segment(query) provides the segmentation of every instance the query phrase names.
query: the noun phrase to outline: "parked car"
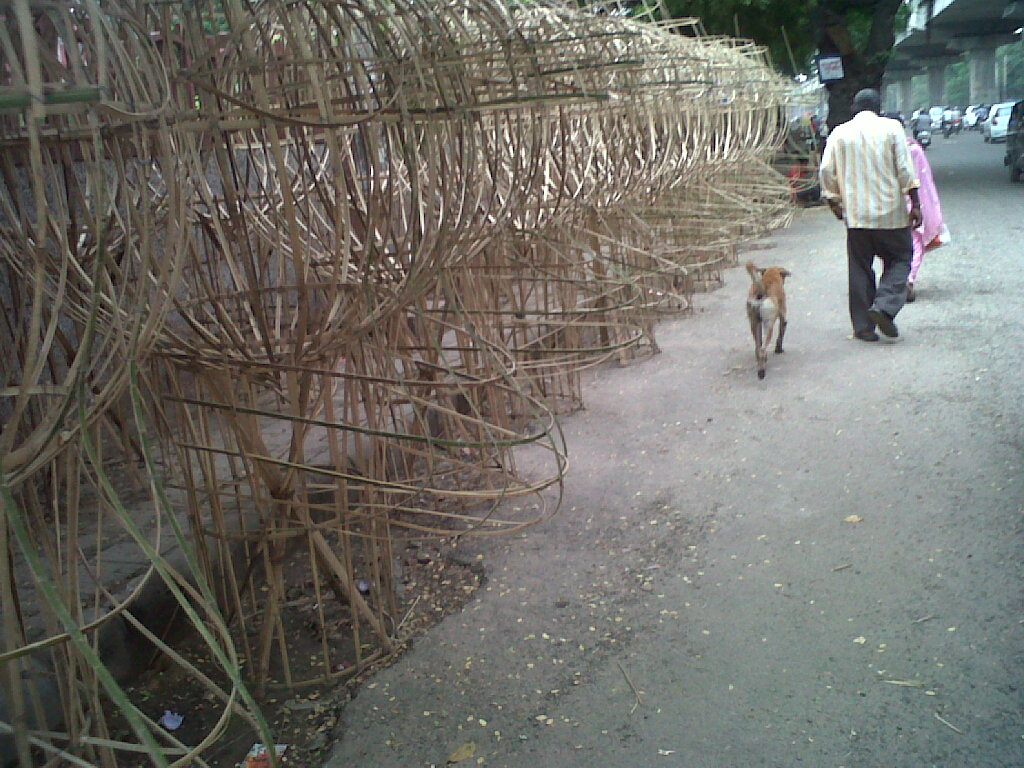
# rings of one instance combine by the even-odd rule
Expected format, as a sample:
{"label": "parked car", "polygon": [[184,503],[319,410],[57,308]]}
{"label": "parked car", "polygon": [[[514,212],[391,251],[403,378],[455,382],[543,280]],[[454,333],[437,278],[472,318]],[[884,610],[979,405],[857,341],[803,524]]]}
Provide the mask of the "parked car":
{"label": "parked car", "polygon": [[1020,100],[1013,105],[1008,122],[1006,136],[1007,151],[1004,160],[1005,164],[1009,167],[1010,181],[1015,183],[1021,181],[1024,173],[1024,100]]}
{"label": "parked car", "polygon": [[1003,102],[992,106],[988,117],[982,127],[982,132],[983,138],[986,143],[992,142],[1005,141],[1007,126],[1014,102]]}

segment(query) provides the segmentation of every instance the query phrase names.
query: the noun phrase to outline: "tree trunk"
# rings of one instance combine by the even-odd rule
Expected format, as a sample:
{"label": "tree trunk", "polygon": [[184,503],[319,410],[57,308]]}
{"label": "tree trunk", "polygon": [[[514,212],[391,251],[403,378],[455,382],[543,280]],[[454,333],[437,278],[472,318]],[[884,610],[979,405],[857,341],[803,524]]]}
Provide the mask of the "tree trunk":
{"label": "tree trunk", "polygon": [[[883,77],[895,40],[895,19],[902,0],[820,0],[816,12],[815,25],[819,51],[823,54],[837,54],[841,56],[844,70],[844,79],[827,85],[829,93],[829,113],[827,123],[829,130],[851,118],[853,96],[861,89],[870,88],[880,91]],[[849,30],[848,14],[870,14],[870,31],[862,50],[855,45]]]}

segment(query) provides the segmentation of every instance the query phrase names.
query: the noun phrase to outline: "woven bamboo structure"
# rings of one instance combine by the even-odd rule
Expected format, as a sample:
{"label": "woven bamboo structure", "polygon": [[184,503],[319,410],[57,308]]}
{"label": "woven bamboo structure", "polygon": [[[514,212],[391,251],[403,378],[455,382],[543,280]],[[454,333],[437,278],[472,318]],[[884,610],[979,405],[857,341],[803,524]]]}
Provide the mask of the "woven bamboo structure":
{"label": "woven bamboo structure", "polygon": [[[13,0],[0,4],[0,144],[0,291],[13,353],[2,355],[0,461],[5,491],[0,546],[4,640],[0,671],[15,694],[0,726],[25,766],[32,750],[72,754],[87,764],[114,765],[133,738],[154,762],[198,762],[234,711],[264,729],[240,672],[259,689],[329,682],[358,673],[399,646],[411,606],[396,594],[396,539],[504,534],[552,514],[567,462],[555,415],[582,405],[585,368],[657,348],[653,325],[667,313],[686,311],[693,291],[715,285],[741,242],[787,222],[789,192],[768,161],[783,139],[785,87],[750,43],[702,36],[695,20],[663,26],[566,3],[508,4],[499,0],[200,0],[183,5],[143,0],[46,6]],[[223,712],[194,745],[177,744],[104,675],[103,645],[125,621],[190,685],[213,692]],[[187,616],[217,663],[201,672],[139,617],[155,583]],[[123,535],[141,573],[117,573],[104,559],[114,530]],[[39,685],[20,682],[25,673],[56,682],[60,720],[39,715]],[[44,605],[37,618],[26,614],[28,601]],[[112,698],[124,714],[101,715]],[[314,640],[297,647],[296,626]],[[516,461],[528,449],[528,471]]]}
{"label": "woven bamboo structure", "polygon": [[[408,4],[268,4],[225,11],[226,36],[198,35],[215,14],[212,6],[182,20],[194,33],[165,36],[187,42],[167,54],[200,64],[181,70],[179,101],[199,103],[193,125],[182,125],[197,196],[189,268],[156,354],[164,403],[194,527],[214,536],[219,549],[205,558],[228,572],[217,574],[223,601],[260,628],[246,650],[259,683],[322,680],[348,660],[347,675],[392,648],[399,607],[394,602],[391,539],[395,527],[436,534],[513,530],[541,518],[541,511],[515,520],[495,516],[497,502],[544,489],[560,480],[565,460],[547,409],[507,375],[515,361],[503,346],[459,323],[458,288],[444,277],[451,265],[473,259],[514,216],[540,217],[536,176],[551,135],[549,110],[581,99],[577,92],[552,87],[537,71],[520,39],[508,38],[511,21],[502,3]],[[321,654],[298,661],[287,646],[290,625],[308,618],[283,614],[291,580],[317,581],[322,573],[340,601],[351,607],[349,641],[338,643],[324,614],[314,616]],[[512,446],[537,440],[547,443],[553,461],[546,477],[527,479],[516,475]],[[533,433],[510,421],[510,413],[536,415]],[[260,568],[233,572],[236,548]],[[294,553],[306,553],[306,568],[285,566]],[[271,586],[267,592],[250,589],[253,575]],[[372,585],[365,596],[356,587],[357,573]],[[510,74],[506,61],[522,65]]]}
{"label": "woven bamboo structure", "polygon": [[[163,763],[193,764],[236,712],[256,721],[259,714],[241,684],[231,638],[194,559],[182,558],[175,569],[160,555],[175,538],[188,550],[187,538],[149,474],[148,441],[153,438],[130,392],[134,365],[149,353],[170,310],[184,264],[187,198],[177,180],[181,170],[175,136],[166,121],[171,109],[170,73],[162,65],[143,20],[120,8],[103,8],[93,3],[42,6],[20,0],[0,5],[0,292],[3,351],[0,360],[0,618],[4,634],[0,650],[0,757],[30,766],[33,753],[50,765],[72,759],[113,766],[117,752],[141,745]],[[155,723],[155,716],[132,703],[121,688],[143,662],[124,651],[133,649],[204,684],[221,705],[220,721],[197,744],[185,745]],[[213,682],[163,641],[136,609],[141,594],[165,590],[223,669],[234,671]],[[113,477],[110,470],[129,453],[145,465],[131,477]],[[120,555],[140,564],[142,573],[125,573],[108,557],[115,541]],[[146,512],[146,524],[125,507],[129,489]]]}

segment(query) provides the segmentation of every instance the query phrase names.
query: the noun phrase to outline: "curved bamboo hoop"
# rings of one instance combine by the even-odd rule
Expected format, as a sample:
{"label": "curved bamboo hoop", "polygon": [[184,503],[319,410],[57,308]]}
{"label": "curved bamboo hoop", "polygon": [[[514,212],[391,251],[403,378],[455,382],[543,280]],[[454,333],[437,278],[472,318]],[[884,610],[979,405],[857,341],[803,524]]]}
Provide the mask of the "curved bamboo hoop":
{"label": "curved bamboo hoop", "polygon": [[[124,12],[100,13],[91,8],[73,17],[69,8],[34,9],[20,0],[8,8],[0,56],[3,95],[0,99],[0,132],[4,161],[0,181],[0,263],[4,268],[1,297],[4,334],[15,341],[17,353],[0,356],[0,375],[6,386],[0,393],[0,469],[16,487],[75,440],[79,386],[86,394],[87,423],[91,423],[118,398],[127,385],[125,362],[147,351],[157,336],[180,270],[175,215],[182,212],[183,198],[172,194],[161,208],[149,202],[151,188],[166,186],[165,176],[174,166],[175,147],[169,132],[151,129],[168,107],[167,73],[160,67],[149,37],[137,20]],[[167,252],[158,257],[151,247],[158,239]]]}

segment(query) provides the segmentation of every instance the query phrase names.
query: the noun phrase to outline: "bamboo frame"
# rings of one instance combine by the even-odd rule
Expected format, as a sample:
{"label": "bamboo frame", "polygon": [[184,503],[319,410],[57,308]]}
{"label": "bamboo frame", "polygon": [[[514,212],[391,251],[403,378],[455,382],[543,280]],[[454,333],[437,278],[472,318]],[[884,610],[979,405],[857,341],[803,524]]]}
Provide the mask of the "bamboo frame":
{"label": "bamboo frame", "polygon": [[[660,316],[688,310],[693,292],[717,284],[740,243],[788,222],[788,189],[769,163],[784,138],[785,86],[750,42],[703,36],[696,20],[656,23],[654,10],[634,20],[567,3],[508,4],[497,0],[201,0],[193,3],[75,0],[75,9],[11,0],[0,13],[0,298],[5,310],[0,361],[0,470],[7,496],[0,518],[0,674],[11,691],[10,736],[24,766],[38,748],[77,764],[113,766],[122,752],[145,752],[155,764],[198,763],[236,711],[265,731],[249,683],[263,689],[335,682],[394,653],[413,609],[396,596],[395,544],[409,538],[508,534],[556,511],[568,460],[555,415],[583,405],[583,370],[657,348],[653,327]],[[108,673],[99,640],[122,620],[187,682],[213,693],[223,709],[192,746],[164,739]],[[220,665],[211,676],[143,621],[137,601],[155,585],[170,594]],[[56,676],[64,725],[43,718],[42,688],[20,677],[41,653]],[[138,569],[133,578],[117,568],[108,552],[120,535]],[[313,627],[313,653],[290,644],[298,625]],[[103,711],[112,698],[122,714]]]}

